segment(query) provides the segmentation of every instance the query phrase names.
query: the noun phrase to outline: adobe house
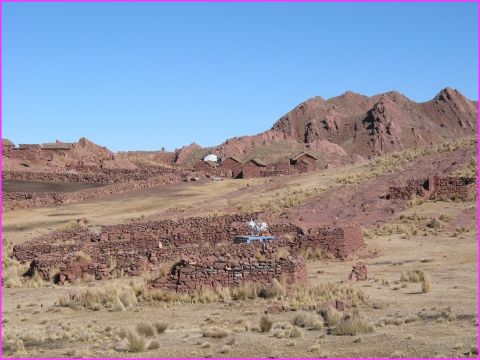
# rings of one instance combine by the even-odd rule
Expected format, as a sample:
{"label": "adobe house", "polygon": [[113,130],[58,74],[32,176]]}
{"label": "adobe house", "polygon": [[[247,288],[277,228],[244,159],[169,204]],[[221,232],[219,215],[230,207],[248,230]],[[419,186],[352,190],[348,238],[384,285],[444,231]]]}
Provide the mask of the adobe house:
{"label": "adobe house", "polygon": [[205,174],[212,175],[217,175],[218,171],[218,165],[216,162],[210,161],[205,161],[202,159],[198,161],[197,161],[193,167],[194,171],[204,172]]}
{"label": "adobe house", "polygon": [[305,152],[300,152],[300,153],[290,159],[290,163],[291,165],[295,165],[300,162],[303,161],[308,164],[309,164],[313,167],[315,166],[315,162],[318,160],[317,157]]}
{"label": "adobe house", "polygon": [[233,178],[237,178],[241,175],[242,171],[242,163],[236,158],[232,156],[228,156],[225,160],[222,161],[221,168],[226,170],[230,170],[232,172],[232,176]]}
{"label": "adobe house", "polygon": [[314,166],[309,162],[308,162],[304,159],[301,160],[296,162],[296,163],[294,166],[295,169],[297,173],[304,173],[312,170]]}
{"label": "adobe house", "polygon": [[7,139],[2,138],[2,153],[5,154],[6,154],[12,151],[15,147],[14,143]]}
{"label": "adobe house", "polygon": [[255,159],[252,159],[248,161],[243,165],[241,176],[243,178],[261,177],[261,172],[265,170],[267,165]]}

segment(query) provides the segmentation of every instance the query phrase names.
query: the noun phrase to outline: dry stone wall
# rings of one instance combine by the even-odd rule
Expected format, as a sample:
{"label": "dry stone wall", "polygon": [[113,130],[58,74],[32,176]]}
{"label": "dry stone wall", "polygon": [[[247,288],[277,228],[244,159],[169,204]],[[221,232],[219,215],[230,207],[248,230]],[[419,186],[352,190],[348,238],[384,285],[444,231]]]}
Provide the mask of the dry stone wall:
{"label": "dry stone wall", "polygon": [[[193,287],[192,278],[181,278],[174,270],[170,275],[177,274],[178,276],[157,280],[151,286],[156,287],[172,288],[174,282],[177,291],[192,290],[202,284],[206,286],[219,285],[235,285],[243,281],[257,281],[268,282],[282,274],[293,281],[303,281],[304,272],[302,262],[298,258],[302,250],[309,248],[319,248],[341,259],[345,258],[363,246],[363,240],[360,228],[329,228],[311,229],[305,233],[301,228],[291,224],[280,224],[272,226],[270,230],[277,237],[275,241],[267,243],[233,244],[232,240],[234,236],[246,233],[245,223],[252,215],[239,214],[212,218],[200,217],[184,219],[178,221],[166,220],[145,223],[125,224],[106,226],[100,230],[83,228],[63,231],[45,235],[14,247],[13,254],[20,262],[31,262],[30,273],[38,272],[43,278],[49,278],[53,269],[59,269],[59,282],[72,281],[90,275],[97,279],[107,278],[120,271],[127,275],[138,275],[144,271],[151,271],[174,261],[189,259],[195,262],[182,265],[179,270],[183,275],[189,271],[198,280]],[[276,254],[281,254],[280,249],[287,249],[290,254],[286,260]],[[255,214],[255,218],[261,215]],[[268,216],[263,217],[266,221]]]}
{"label": "dry stone wall", "polygon": [[144,180],[133,180],[107,185],[100,187],[65,193],[51,192],[37,193],[15,192],[6,193],[2,191],[2,208],[3,212],[32,207],[43,207],[51,205],[60,205],[82,201],[88,199],[98,198],[109,195],[149,188],[164,184],[170,184],[180,182],[187,172],[167,172],[162,175],[148,178]]}
{"label": "dry stone wall", "polygon": [[394,187],[389,187],[388,198],[393,199],[409,199],[414,195],[430,199],[445,198],[456,198],[462,200],[467,200],[469,193],[469,185],[476,183],[476,178],[462,177],[443,177],[436,176],[426,179],[408,179],[406,186]]}

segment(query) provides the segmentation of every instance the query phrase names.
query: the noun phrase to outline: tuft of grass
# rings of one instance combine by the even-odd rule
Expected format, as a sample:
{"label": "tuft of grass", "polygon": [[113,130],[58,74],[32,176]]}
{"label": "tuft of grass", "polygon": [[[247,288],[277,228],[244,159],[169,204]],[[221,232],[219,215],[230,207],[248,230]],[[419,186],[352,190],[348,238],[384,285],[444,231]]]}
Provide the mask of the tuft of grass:
{"label": "tuft of grass", "polygon": [[129,332],[126,337],[127,341],[127,351],[133,353],[142,352],[145,350],[146,346],[146,340],[144,337],[133,332]]}
{"label": "tuft of grass", "polygon": [[260,322],[260,328],[262,332],[268,332],[272,329],[273,323],[273,322],[269,316],[265,315],[261,317]]}
{"label": "tuft of grass", "polygon": [[292,324],[296,326],[315,330],[319,330],[323,328],[323,324],[317,315],[315,314],[302,311],[295,315],[292,320]]}
{"label": "tuft of grass", "polygon": [[160,343],[158,341],[154,340],[152,341],[150,341],[147,347],[148,351],[149,350],[159,349],[160,347]]}
{"label": "tuft of grass", "polygon": [[67,296],[63,296],[58,300],[57,305],[63,307],[70,307],[74,309],[85,308],[96,310],[103,308],[115,311],[123,311],[136,305],[138,301],[134,287],[119,283],[115,283],[101,288],[93,288],[81,289],[71,293]]}
{"label": "tuft of grass", "polygon": [[300,328],[296,327],[292,327],[288,333],[288,337],[291,338],[299,338],[303,337],[303,332]]}
{"label": "tuft of grass", "polygon": [[333,327],[337,325],[341,319],[342,317],[342,313],[332,306],[328,306],[322,313],[323,316],[328,327]]}
{"label": "tuft of grass", "polygon": [[431,283],[430,278],[428,274],[429,273],[424,273],[422,279],[422,291],[423,293],[427,293],[431,291]]}
{"label": "tuft of grass", "polygon": [[217,327],[210,327],[212,328],[207,328],[202,330],[202,334],[204,337],[217,338],[223,338],[227,336],[228,334],[228,332],[224,329]]}
{"label": "tuft of grass", "polygon": [[220,350],[220,353],[224,354],[230,352],[231,350],[231,346],[229,345],[223,345]]}
{"label": "tuft of grass", "polygon": [[142,335],[146,337],[153,337],[155,334],[155,330],[153,326],[147,323],[140,323],[136,325],[136,330],[139,335]]}
{"label": "tuft of grass", "polygon": [[156,322],[154,325],[154,326],[156,330],[157,334],[161,334],[164,333],[168,326],[169,325],[163,322]]}
{"label": "tuft of grass", "polygon": [[352,313],[344,314],[332,332],[336,335],[347,335],[352,336],[360,334],[370,333],[374,331],[372,324],[361,315],[359,311],[356,308]]}

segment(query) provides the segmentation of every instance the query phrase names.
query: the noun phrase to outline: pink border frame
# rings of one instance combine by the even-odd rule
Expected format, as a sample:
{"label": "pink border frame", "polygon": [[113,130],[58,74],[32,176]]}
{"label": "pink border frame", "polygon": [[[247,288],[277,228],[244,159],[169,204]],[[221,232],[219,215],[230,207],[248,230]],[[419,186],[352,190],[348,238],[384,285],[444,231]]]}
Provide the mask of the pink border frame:
{"label": "pink border frame", "polygon": [[[334,2],[338,3],[343,2],[381,2],[385,3],[392,2],[464,2],[477,3],[477,20],[480,19],[480,0],[386,0],[332,0],[328,1],[320,0],[241,0],[237,1],[233,0],[174,0],[170,1],[156,0],[59,0],[0,0],[0,26],[2,23],[3,17],[2,18],[3,3],[22,2]],[[477,292],[480,288],[480,260],[478,256],[480,253],[480,235],[477,239],[478,248],[477,257]],[[3,27],[0,27],[0,82],[2,78],[2,67],[3,63],[2,53],[3,49],[2,45],[3,35],[2,37]],[[2,93],[3,87],[0,83],[0,124],[2,123],[3,107],[3,100]],[[477,229],[480,234],[480,225],[478,222],[480,215],[480,208],[477,200]],[[477,346],[480,346],[480,327],[477,327]],[[477,52],[480,48],[480,24],[478,30],[478,43]],[[477,296],[477,317],[480,313],[480,303]],[[3,315],[2,308],[3,301],[0,301],[0,319]],[[94,358],[101,359],[122,360],[127,358]],[[478,92],[480,95],[480,77],[477,80]],[[477,136],[480,132],[480,124],[477,120]],[[480,143],[477,141],[477,150],[479,156],[480,154]],[[383,359],[381,358],[357,358],[366,360]],[[71,358],[56,358],[54,359],[71,360]],[[3,325],[0,328],[0,335],[3,334]],[[331,358],[334,359],[356,359],[354,358]],[[2,218],[0,218],[0,224],[3,230]],[[0,286],[0,298],[2,298],[2,289]],[[173,359],[193,359],[191,358],[170,358]],[[478,184],[478,191],[480,194],[480,181]],[[425,358],[405,358],[408,359],[427,359]],[[28,358],[42,360],[47,358]],[[218,359],[224,360],[229,358],[211,358]],[[136,359],[151,359],[149,358],[133,358]],[[2,134],[2,130],[0,127],[0,138]],[[477,177],[480,178],[480,168]],[[2,180],[0,177],[0,188],[2,184]],[[3,336],[0,339],[0,345],[2,342]],[[0,207],[2,204],[2,199],[0,199]],[[0,157],[0,165],[3,163]],[[480,73],[480,62],[478,68]],[[294,358],[298,360],[303,358]],[[480,121],[480,113],[478,119]],[[0,248],[0,253],[3,251]],[[0,148],[0,155],[2,151]],[[2,232],[0,229],[0,236]],[[2,351],[0,348],[0,355]]]}

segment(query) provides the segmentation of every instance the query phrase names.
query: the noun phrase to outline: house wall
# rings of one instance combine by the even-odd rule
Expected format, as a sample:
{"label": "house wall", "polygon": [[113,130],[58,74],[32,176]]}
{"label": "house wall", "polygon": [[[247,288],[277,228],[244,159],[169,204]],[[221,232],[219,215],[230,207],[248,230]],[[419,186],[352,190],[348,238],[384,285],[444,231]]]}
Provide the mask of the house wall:
{"label": "house wall", "polygon": [[226,170],[230,170],[232,172],[232,176],[233,178],[237,178],[242,171],[242,164],[241,164],[230,158],[226,158],[222,163],[221,168]]}

